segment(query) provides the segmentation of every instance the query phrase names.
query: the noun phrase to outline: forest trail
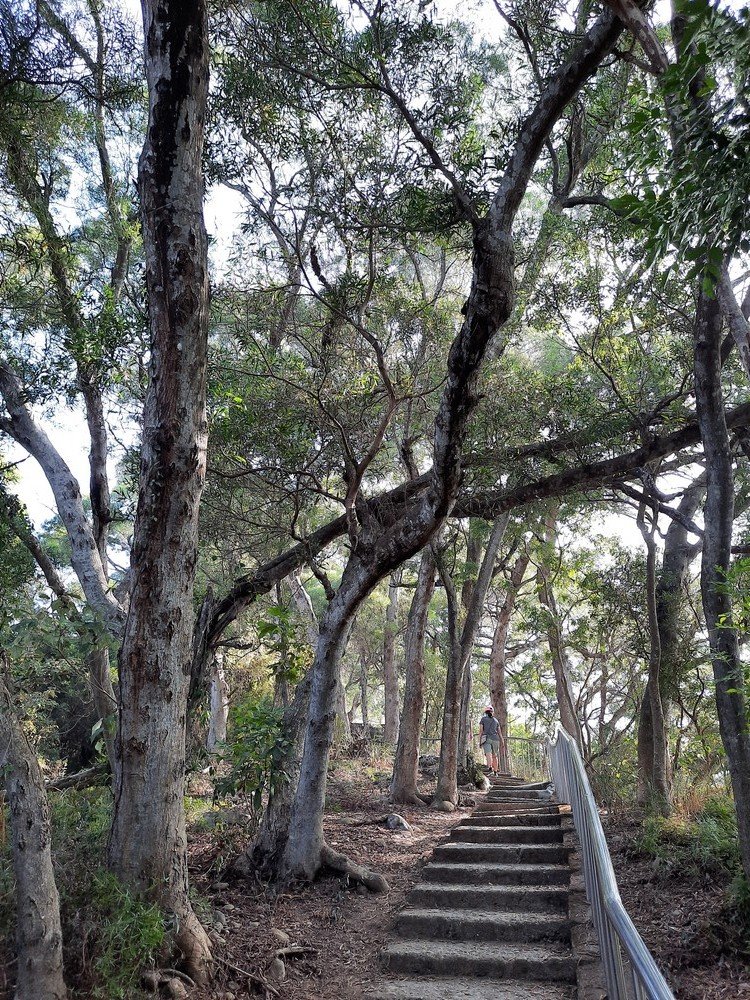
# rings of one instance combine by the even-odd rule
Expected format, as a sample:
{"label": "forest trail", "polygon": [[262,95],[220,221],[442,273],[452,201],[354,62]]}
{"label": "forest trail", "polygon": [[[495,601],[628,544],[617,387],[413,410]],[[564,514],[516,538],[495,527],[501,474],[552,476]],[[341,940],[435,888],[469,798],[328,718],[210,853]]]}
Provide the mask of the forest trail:
{"label": "forest trail", "polygon": [[454,828],[448,841],[438,846],[396,922],[393,938],[382,953],[383,968],[397,978],[383,978],[368,995],[368,1000],[570,1000],[576,996],[576,962],[571,948],[568,903],[570,872],[568,854],[573,848],[564,842],[564,818],[545,784],[529,784],[505,774],[492,780],[492,786],[484,802]]}

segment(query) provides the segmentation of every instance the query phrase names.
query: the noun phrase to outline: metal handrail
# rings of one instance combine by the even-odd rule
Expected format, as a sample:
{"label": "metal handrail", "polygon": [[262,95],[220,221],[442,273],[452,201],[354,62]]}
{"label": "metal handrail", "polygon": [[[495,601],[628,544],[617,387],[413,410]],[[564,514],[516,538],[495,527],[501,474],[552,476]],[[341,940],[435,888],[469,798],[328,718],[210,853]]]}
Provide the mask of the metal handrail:
{"label": "metal handrail", "polygon": [[[558,800],[570,803],[574,823],[581,845],[584,880],[599,943],[610,1000],[627,1000],[631,995],[637,1000],[675,1000],[672,992],[624,907],[618,890],[614,871],[598,811],[578,747],[570,735],[559,727],[555,741],[547,741],[551,773]],[[629,977],[624,970],[623,951],[629,966]],[[628,990],[628,979],[633,991]]]}

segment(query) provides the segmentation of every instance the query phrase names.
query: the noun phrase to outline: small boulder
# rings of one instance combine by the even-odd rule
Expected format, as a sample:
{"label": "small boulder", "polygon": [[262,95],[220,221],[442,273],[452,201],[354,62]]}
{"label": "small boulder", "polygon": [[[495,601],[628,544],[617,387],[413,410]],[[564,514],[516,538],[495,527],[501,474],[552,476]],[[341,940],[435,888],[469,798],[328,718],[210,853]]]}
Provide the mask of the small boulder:
{"label": "small boulder", "polygon": [[407,831],[411,829],[410,825],[401,815],[394,813],[390,813],[386,819],[386,825],[389,830],[403,830]]}
{"label": "small boulder", "polygon": [[281,947],[287,947],[291,945],[291,938],[285,931],[275,928],[271,928],[271,935]]}
{"label": "small boulder", "polygon": [[274,982],[283,982],[286,978],[286,968],[284,962],[276,956],[271,962],[268,968],[268,977]]}
{"label": "small boulder", "polygon": [[188,995],[188,991],[184,982],[176,978],[171,978],[164,983],[166,990],[167,996],[175,1000],[184,1000]]}

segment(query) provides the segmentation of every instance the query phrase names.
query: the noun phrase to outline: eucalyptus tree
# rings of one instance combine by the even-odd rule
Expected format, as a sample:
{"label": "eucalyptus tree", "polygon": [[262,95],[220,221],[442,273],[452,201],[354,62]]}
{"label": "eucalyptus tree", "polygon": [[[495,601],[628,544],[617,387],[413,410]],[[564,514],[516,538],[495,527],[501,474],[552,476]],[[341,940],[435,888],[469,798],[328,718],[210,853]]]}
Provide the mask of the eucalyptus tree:
{"label": "eucalyptus tree", "polygon": [[[339,589],[323,620],[313,670],[310,717],[300,777],[281,869],[286,873],[311,876],[326,862],[339,866],[346,863],[326,847],[321,832],[328,750],[332,731],[331,701],[340,660],[356,609],[380,579],[429,541],[453,507],[460,483],[461,445],[473,407],[472,396],[482,358],[490,339],[512,311],[513,282],[510,240],[513,221],[538,156],[553,125],[569,101],[592,74],[619,34],[619,23],[607,14],[600,18],[566,64],[551,77],[512,146],[506,168],[485,217],[481,217],[454,168],[462,169],[460,162],[449,164],[420,126],[419,114],[412,110],[392,79],[391,70],[410,38],[410,66],[418,65],[414,46],[434,31],[426,19],[410,23],[407,15],[396,17],[395,12],[381,7],[368,14],[365,29],[353,49],[339,18],[332,11],[324,29],[292,10],[284,26],[295,42],[302,28],[304,40],[315,44],[315,63],[297,61],[298,78],[330,86],[332,81],[383,99],[408,126],[416,149],[425,155],[449,191],[473,235],[473,280],[461,326],[449,354],[447,376],[436,418],[433,469],[422,499],[406,512],[395,510],[386,524],[372,517],[372,510],[359,500],[361,476],[347,506],[347,520],[352,548]],[[277,52],[287,48],[277,43]]]}

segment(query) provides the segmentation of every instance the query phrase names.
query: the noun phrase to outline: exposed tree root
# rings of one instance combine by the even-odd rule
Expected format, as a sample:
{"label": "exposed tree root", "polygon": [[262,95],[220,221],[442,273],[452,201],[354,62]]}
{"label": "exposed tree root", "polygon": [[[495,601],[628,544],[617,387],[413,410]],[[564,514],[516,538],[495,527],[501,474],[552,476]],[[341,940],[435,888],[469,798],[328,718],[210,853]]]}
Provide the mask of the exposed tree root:
{"label": "exposed tree root", "polygon": [[416,790],[402,793],[397,797],[392,797],[391,800],[395,805],[409,805],[417,807],[423,807],[429,805],[431,801],[431,797],[427,795],[423,795]]}
{"label": "exposed tree root", "polygon": [[334,850],[324,843],[321,853],[321,863],[337,872],[346,875],[355,882],[361,883],[372,892],[386,892],[390,890],[390,886],[384,877],[365,868],[353,862],[344,855]]}

